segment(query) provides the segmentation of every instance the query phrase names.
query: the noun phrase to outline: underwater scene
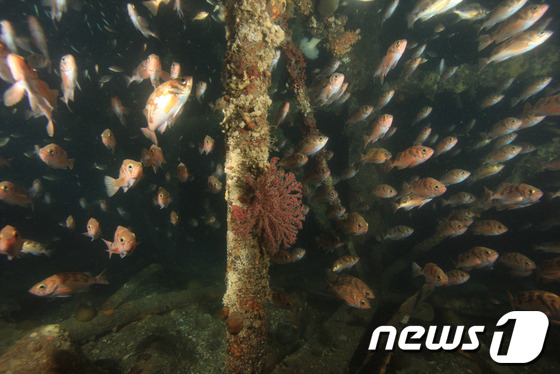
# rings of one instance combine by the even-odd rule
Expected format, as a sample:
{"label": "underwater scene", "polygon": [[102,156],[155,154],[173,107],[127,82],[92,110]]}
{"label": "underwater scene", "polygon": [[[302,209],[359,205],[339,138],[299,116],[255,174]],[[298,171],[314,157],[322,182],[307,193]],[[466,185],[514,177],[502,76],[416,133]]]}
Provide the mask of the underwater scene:
{"label": "underwater scene", "polygon": [[553,0],[169,0],[0,0],[0,373],[382,373],[560,373],[560,80],[559,1]]}

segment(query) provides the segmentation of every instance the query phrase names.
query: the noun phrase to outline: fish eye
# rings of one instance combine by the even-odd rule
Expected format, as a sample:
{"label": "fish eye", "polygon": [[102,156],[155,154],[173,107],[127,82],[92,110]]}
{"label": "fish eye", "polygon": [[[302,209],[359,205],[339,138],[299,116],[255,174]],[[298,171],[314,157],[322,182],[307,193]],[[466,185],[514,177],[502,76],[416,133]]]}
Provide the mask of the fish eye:
{"label": "fish eye", "polygon": [[388,153],[386,152],[383,153],[384,156],[388,156]]}
{"label": "fish eye", "polygon": [[164,197],[162,192],[161,194],[160,192],[159,197],[162,198]]}
{"label": "fish eye", "polygon": [[9,189],[7,185],[2,185],[2,189],[6,191],[7,190]]}
{"label": "fish eye", "polygon": [[330,191],[329,195],[332,196],[334,195],[334,191]]}
{"label": "fish eye", "polygon": [[427,151],[427,149],[426,148],[422,148],[421,152],[424,153],[428,152]]}
{"label": "fish eye", "polygon": [[38,290],[42,291],[46,289],[47,288],[46,284],[42,283],[44,284],[40,284],[38,287]]}
{"label": "fish eye", "polygon": [[90,225],[87,225],[88,230],[92,228],[93,227],[89,224]]}
{"label": "fish eye", "polygon": [[321,143],[324,139],[322,136],[319,136],[318,139]]}
{"label": "fish eye", "polygon": [[66,60],[65,56],[64,58],[63,56],[61,59],[62,62],[65,62]]}
{"label": "fish eye", "polygon": [[536,191],[534,189],[530,189],[529,192],[529,194],[532,194]]}
{"label": "fish eye", "polygon": [[462,224],[458,224],[457,228],[458,226],[458,229],[460,229],[464,226]]}
{"label": "fish eye", "polygon": [[434,187],[435,190],[438,190],[439,188],[438,184],[437,186],[436,184]]}
{"label": "fish eye", "polygon": [[359,223],[357,224],[358,228],[361,228],[363,226],[361,225],[363,224]]}
{"label": "fish eye", "polygon": [[501,229],[504,227],[501,225],[496,226],[499,228],[497,229]]}
{"label": "fish eye", "polygon": [[361,306],[365,306],[365,301],[364,300],[360,300],[360,304]]}
{"label": "fish eye", "polygon": [[184,78],[180,78],[179,81],[180,84],[186,84],[186,79]]}
{"label": "fish eye", "polygon": [[532,9],[533,12],[536,12],[538,10],[538,6],[534,6]]}
{"label": "fish eye", "polygon": [[50,148],[48,152],[51,156],[52,155],[54,154],[54,151],[51,147],[51,150]]}
{"label": "fish eye", "polygon": [[441,280],[441,275],[437,275],[436,278],[437,280]]}
{"label": "fish eye", "polygon": [[124,245],[125,239],[124,237],[120,237],[120,243],[123,243]]}
{"label": "fish eye", "polygon": [[128,164],[127,168],[129,169],[127,170],[132,170],[133,168],[133,164]]}
{"label": "fish eye", "polygon": [[19,235],[20,234],[16,231],[14,231],[13,230],[12,235],[17,238]]}

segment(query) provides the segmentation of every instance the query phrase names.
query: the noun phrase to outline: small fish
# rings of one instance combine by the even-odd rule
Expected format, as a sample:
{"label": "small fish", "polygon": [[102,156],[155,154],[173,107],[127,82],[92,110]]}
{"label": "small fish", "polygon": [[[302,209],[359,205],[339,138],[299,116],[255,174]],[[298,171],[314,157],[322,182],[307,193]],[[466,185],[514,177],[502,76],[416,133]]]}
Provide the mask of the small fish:
{"label": "small fish", "polygon": [[349,117],[346,121],[345,123],[346,125],[350,125],[366,119],[373,111],[374,110],[373,106],[368,105],[364,105],[359,107],[351,113]]}
{"label": "small fish", "polygon": [[413,142],[413,145],[422,145],[430,135],[432,131],[432,128],[428,126],[423,129],[422,129]]}
{"label": "small fish", "polygon": [[506,96],[500,92],[501,93],[494,93],[489,95],[482,99],[482,100],[479,106],[479,109],[482,110],[495,105],[501,101]]}
{"label": "small fish", "polygon": [[396,196],[398,194],[397,193],[396,189],[391,186],[387,184],[380,184],[375,187],[372,191],[372,193],[376,196],[380,198],[388,199]]}
{"label": "small fish", "polygon": [[470,275],[464,271],[459,270],[455,269],[455,270],[448,271],[446,274],[448,278],[448,286],[457,285],[462,284],[466,282],[470,279]]}
{"label": "small fish", "polygon": [[46,297],[68,297],[74,293],[87,291],[90,286],[94,284],[109,284],[105,277],[105,271],[93,278],[89,273],[59,273],[47,278],[36,284],[28,290],[29,292],[37,296]]}
{"label": "small fish", "polygon": [[463,169],[453,169],[445,173],[441,178],[437,179],[446,186],[447,186],[460,183],[466,180],[471,174],[472,173],[468,171]]}
{"label": "small fish", "polygon": [[489,10],[483,7],[477,3],[470,3],[458,9],[453,10],[453,13],[457,14],[460,18],[464,20],[475,21],[480,20],[486,17],[489,12]]}
{"label": "small fish", "polygon": [[415,6],[411,12],[407,16],[407,21],[409,30],[414,24],[417,20],[426,21],[437,15],[442,14],[450,10],[456,6],[464,0],[418,0]]}
{"label": "small fish", "polygon": [[360,290],[350,285],[344,284],[338,284],[332,285],[328,282],[327,289],[335,293],[338,297],[346,302],[346,304],[352,307],[360,309],[370,309],[371,306],[368,300],[363,294]]}
{"label": "small fish", "polygon": [[293,154],[286,156],[279,161],[277,166],[286,169],[291,169],[304,166],[307,162],[309,158],[305,155],[301,153],[293,153]]}
{"label": "small fish", "polygon": [[368,224],[360,214],[356,212],[351,212],[344,223],[343,232],[348,235],[363,235],[367,233],[368,229]]}
{"label": "small fish", "polygon": [[360,154],[360,158],[359,162],[369,164],[382,164],[390,160],[392,156],[391,152],[390,152],[383,148],[372,148],[368,153],[364,154]]}
{"label": "small fish", "polygon": [[0,232],[0,253],[6,255],[9,261],[15,258],[21,257],[21,253],[24,241],[19,232],[16,228],[10,225],[6,225]]}
{"label": "small fish", "polygon": [[534,203],[540,199],[543,195],[542,191],[535,187],[524,183],[515,184],[511,183],[502,183],[497,188],[495,193],[485,187],[485,201],[498,200],[500,203],[507,204],[526,205]]}
{"label": "small fish", "polygon": [[550,242],[545,242],[538,244],[533,244],[533,249],[543,251],[547,253],[560,253],[560,242],[554,242],[548,241]]}
{"label": "small fish", "polygon": [[399,4],[399,0],[392,0],[387,6],[385,11],[382,17],[381,26],[382,28],[385,21],[386,21],[394,14],[395,10]]}
{"label": "small fish", "polygon": [[419,112],[415,118],[412,124],[413,125],[414,125],[419,122],[428,117],[431,113],[433,109],[431,106],[424,106]]}
{"label": "small fish", "polygon": [[511,102],[512,107],[516,105],[520,102],[527,100],[528,98],[537,94],[545,88],[551,81],[553,77],[547,76],[543,77],[540,77],[527,86],[523,89],[518,97],[514,97]]}
{"label": "small fish", "polygon": [[391,90],[383,92],[380,96],[374,109],[378,111],[387,105],[390,102],[394,95],[395,91],[396,90],[392,89]]}
{"label": "small fish", "polygon": [[448,66],[447,68],[446,66],[442,73],[439,80],[439,83],[443,83],[450,79],[451,77],[455,75],[459,68],[459,66]]}
{"label": "small fish", "polygon": [[312,135],[303,139],[295,148],[295,152],[303,154],[308,157],[313,155],[320,151],[326,144],[329,138],[323,135]]}
{"label": "small fish", "polygon": [[537,273],[537,280],[542,281],[546,283],[553,281],[560,281],[560,257],[556,257],[556,258],[548,260],[543,261],[539,266]]}
{"label": "small fish", "polygon": [[380,77],[381,84],[383,84],[385,78],[389,71],[393,69],[397,64],[405,50],[407,44],[407,40],[403,39],[394,42],[388,49],[386,54],[381,61],[377,69],[374,73],[374,78],[378,76]]}
{"label": "small fish", "polygon": [[147,20],[140,16],[138,14],[134,5],[129,3],[128,2],[127,7],[128,14],[135,28],[142,33],[144,37],[148,38],[151,36],[158,39],[158,36],[153,32],[149,30],[148,25],[149,27]]}
{"label": "small fish", "polygon": [[190,174],[186,166],[182,161],[177,167],[177,178],[178,178],[180,182],[184,183],[189,179],[190,175]]}
{"label": "small fish", "polygon": [[434,154],[433,156],[434,158],[444,153],[446,153],[450,151],[458,142],[458,138],[453,136],[449,136],[444,138],[440,141],[440,142],[436,144]]}
{"label": "small fish", "polygon": [[442,238],[446,238],[459,236],[463,234],[468,230],[468,226],[459,221],[453,220],[441,220],[438,224],[436,231],[437,235]]}
{"label": "small fish", "polygon": [[414,277],[422,275],[424,276],[427,282],[435,286],[446,286],[448,283],[448,279],[446,274],[440,267],[433,263],[428,263],[422,268],[414,262],[412,264],[412,276]]}
{"label": "small fish", "polygon": [[504,265],[510,269],[510,273],[515,276],[522,277],[530,275],[537,267],[535,263],[530,259],[526,256],[520,253],[516,252],[509,252],[500,256],[500,263]]}
{"label": "small fish", "polygon": [[424,178],[420,178],[412,183],[410,186],[406,181],[403,185],[403,191],[401,195],[405,196],[409,194],[414,194],[426,198],[434,198],[440,196],[445,193],[447,189],[442,183],[435,179],[430,177],[426,177]]}
{"label": "small fish", "polygon": [[50,257],[51,253],[52,252],[48,250],[39,242],[27,239],[25,239],[23,243],[23,244],[21,252],[25,254],[31,254],[37,256],[46,255],[44,256]]}
{"label": "small fish", "polygon": [[529,0],[502,0],[496,7],[492,9],[484,19],[483,23],[480,27],[479,32],[485,29],[490,29],[495,25],[504,21],[510,17],[523,7],[527,2]]}
{"label": "small fish", "polygon": [[161,187],[159,187],[156,197],[154,199],[154,204],[159,206],[161,210],[162,209],[167,208],[167,206],[171,203],[172,199],[169,193],[165,188]]}
{"label": "small fish", "polygon": [[112,111],[119,120],[121,124],[125,127],[126,127],[126,121],[124,117],[125,115],[129,113],[129,109],[123,106],[121,101],[120,100],[117,96],[113,96],[112,98],[111,96],[111,109]]}
{"label": "small fish", "polygon": [[180,219],[179,215],[176,211],[172,211],[170,214],[170,221],[173,226],[176,226],[178,223]]}
{"label": "small fish", "polygon": [[121,187],[125,193],[129,190],[127,189],[134,187],[139,181],[142,177],[143,173],[142,164],[136,161],[125,158],[119,171],[119,178],[115,179],[108,176],[104,176],[104,181],[106,188],[106,192],[108,197],[112,197]]}
{"label": "small fish", "polygon": [[560,319],[560,297],[554,293],[538,290],[533,291],[522,291],[517,293],[514,297],[510,295],[511,304],[514,309],[537,311],[541,311],[552,320],[558,323]]}
{"label": "small fish", "polygon": [[472,248],[465,252],[459,255],[456,263],[454,263],[457,268],[463,269],[468,271],[472,269],[476,269],[484,267],[490,266],[495,263],[499,256],[498,252],[486,247],[477,246]]}
{"label": "small fish", "polygon": [[476,197],[470,193],[466,192],[459,192],[451,196],[446,200],[442,200],[442,206],[446,206],[455,207],[462,205],[468,205],[472,204],[476,202]]}
{"label": "small fish", "polygon": [[66,219],[64,223],[64,226],[69,229],[72,230],[74,230],[75,226],[75,221],[72,215],[69,215]]}
{"label": "small fish", "polygon": [[114,153],[114,152],[116,145],[116,139],[113,133],[110,129],[106,129],[102,132],[101,136],[102,142],[107,149]]}
{"label": "small fish", "polygon": [[57,169],[73,169],[74,165],[74,159],[68,159],[67,155],[64,149],[57,144],[51,143],[41,148],[37,145],[35,145],[35,151],[42,161],[50,167]]}
{"label": "small fish", "polygon": [[7,204],[11,206],[19,206],[25,208],[33,205],[33,200],[27,194],[25,190],[19,187],[13,183],[9,181],[2,181],[0,184],[0,200]]}
{"label": "small fish", "polygon": [[516,145],[508,144],[494,150],[489,153],[482,161],[485,164],[495,164],[504,162],[512,159],[518,155],[521,152],[522,148]]}
{"label": "small fish", "polygon": [[[204,95],[208,86],[207,82],[201,81],[197,83],[195,91],[195,95],[199,103],[202,103],[203,97],[204,99]],[[288,109],[289,107],[289,102],[288,104]]]}
{"label": "small fish", "polygon": [[162,149],[153,143],[148,150],[143,149],[142,156],[142,164],[147,167],[152,167],[155,174],[159,168],[163,168],[163,165],[167,163],[163,155]]}
{"label": "small fish", "polygon": [[369,135],[363,135],[364,143],[364,148],[366,148],[369,143],[374,143],[379,140],[383,138],[387,133],[391,127],[393,120],[393,116],[389,114],[384,114],[377,118]]}
{"label": "small fish", "polygon": [[420,146],[413,146],[397,154],[396,158],[390,163],[389,162],[388,171],[389,171],[396,167],[400,170],[417,166],[427,161],[433,154],[434,150],[428,147]]}
{"label": "small fish", "polygon": [[207,184],[208,188],[209,191],[213,193],[217,193],[221,191],[222,189],[222,184],[218,178],[213,175],[209,176]]}
{"label": "small fish", "polygon": [[476,181],[495,175],[501,171],[504,167],[505,165],[497,163],[495,164],[484,164],[482,165],[473,172],[470,179],[471,183],[473,183]]}
{"label": "small fish", "polygon": [[101,228],[99,222],[93,217],[88,220],[86,227],[87,230],[83,235],[90,237],[92,241],[100,237],[102,233],[101,232]]}
{"label": "small fish", "polygon": [[198,13],[192,18],[192,21],[198,21],[206,19],[209,15],[209,13],[204,11],[202,11]]}
{"label": "small fish", "polygon": [[[170,67],[170,74],[169,79],[175,79],[180,77],[181,75],[181,67],[180,63],[176,62],[173,62]],[[198,98],[199,96],[199,92],[200,90],[200,95],[202,99],[202,97],[206,88],[206,83],[201,81],[202,82],[197,83],[196,90],[196,95],[198,100],[200,101],[202,100]]]}
{"label": "small fish", "polygon": [[300,248],[296,248],[291,252],[290,256],[291,255],[292,262],[296,262],[302,260],[306,253],[306,251],[304,248],[298,247]]}
{"label": "small fish", "polygon": [[207,155],[213,151],[215,142],[213,138],[208,135],[206,135],[203,141],[203,143],[199,148],[199,149],[200,154],[204,154],[203,153]]}
{"label": "small fish", "polygon": [[517,138],[518,134],[514,132],[502,136],[498,138],[494,141],[493,148],[495,149],[511,143]]}
{"label": "small fish", "polygon": [[278,264],[287,264],[293,262],[292,258],[290,253],[284,250],[279,250],[270,257],[271,261],[272,262]]}
{"label": "small fish", "polygon": [[498,221],[494,220],[482,220],[478,221],[475,221],[471,227],[472,233],[476,235],[493,236],[501,235],[508,231],[508,229],[505,225]]}
{"label": "small fish", "polygon": [[69,110],[68,101],[74,101],[74,94],[75,88],[81,89],[77,79],[78,72],[76,62],[74,58],[71,54],[69,54],[62,57],[60,61],[60,72],[62,80],[62,85],[63,97],[62,99],[65,103]]}
{"label": "small fish", "polygon": [[401,208],[405,210],[405,211],[409,211],[416,208],[419,208],[426,204],[432,200],[432,198],[428,198],[412,193],[408,195],[401,198],[398,203],[391,203],[393,209],[394,214]]}
{"label": "small fish", "polygon": [[376,236],[376,240],[380,242],[388,240],[392,241],[405,239],[406,238],[413,234],[414,230],[413,228],[408,226],[403,225],[399,225],[390,228],[386,230],[380,234]]}
{"label": "small fish", "polygon": [[333,264],[332,269],[333,272],[338,273],[344,270],[350,269],[351,268],[359,261],[359,257],[355,256],[347,255],[345,255],[336,260]]}
{"label": "small fish", "polygon": [[107,252],[109,252],[109,258],[114,254],[118,254],[122,258],[132,253],[136,247],[141,242],[137,242],[135,234],[127,228],[122,226],[118,226],[114,234],[114,238],[113,242],[102,239],[107,246]]}

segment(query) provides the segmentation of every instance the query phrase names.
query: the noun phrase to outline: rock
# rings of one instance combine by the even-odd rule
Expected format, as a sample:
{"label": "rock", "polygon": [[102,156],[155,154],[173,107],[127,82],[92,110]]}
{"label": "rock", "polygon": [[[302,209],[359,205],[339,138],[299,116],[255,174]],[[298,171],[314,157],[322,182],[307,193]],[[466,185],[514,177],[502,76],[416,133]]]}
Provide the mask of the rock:
{"label": "rock", "polygon": [[43,373],[75,373],[92,374],[101,373],[73,344],[70,340],[67,333],[61,329],[59,325],[47,325],[39,328],[28,334],[19,340],[7,351],[0,358],[0,373],[7,373],[30,374]]}

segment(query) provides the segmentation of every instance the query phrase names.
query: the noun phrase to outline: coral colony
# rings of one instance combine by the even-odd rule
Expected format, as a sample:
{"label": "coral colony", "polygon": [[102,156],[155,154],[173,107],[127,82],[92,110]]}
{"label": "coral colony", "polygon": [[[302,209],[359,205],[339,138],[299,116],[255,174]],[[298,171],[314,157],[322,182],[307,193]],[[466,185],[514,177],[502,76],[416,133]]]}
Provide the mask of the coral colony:
{"label": "coral colony", "polygon": [[232,229],[245,240],[248,236],[251,230],[255,230],[261,237],[263,246],[273,254],[283,244],[284,248],[290,247],[296,240],[298,230],[302,228],[302,222],[305,218],[303,214],[304,209],[301,192],[301,183],[297,182],[293,173],[279,174],[276,164],[279,158],[272,158],[269,169],[255,180],[251,175],[246,181],[254,192],[254,197],[247,207],[233,206],[233,212],[236,224]]}

